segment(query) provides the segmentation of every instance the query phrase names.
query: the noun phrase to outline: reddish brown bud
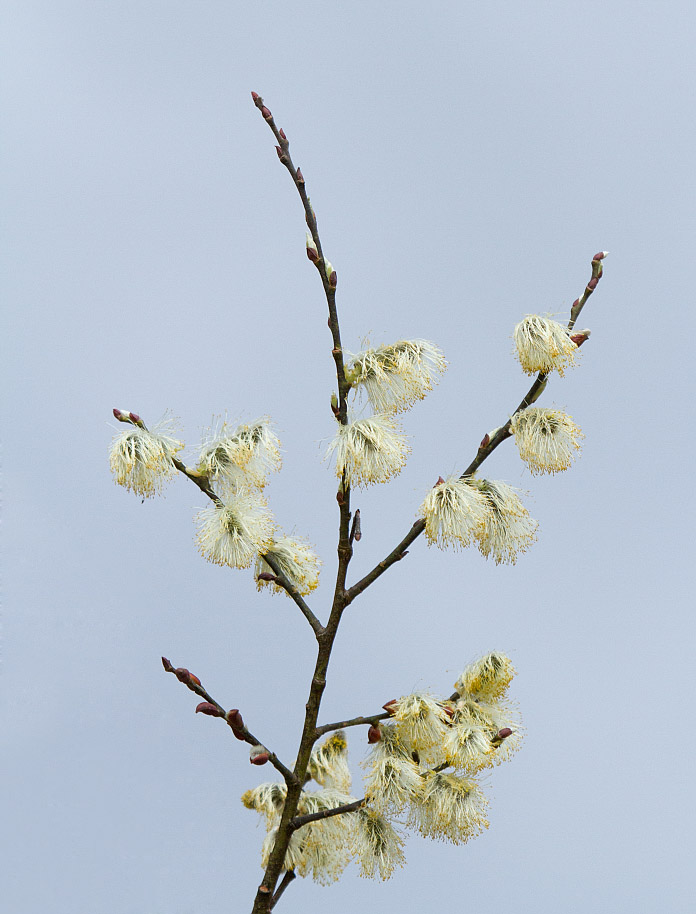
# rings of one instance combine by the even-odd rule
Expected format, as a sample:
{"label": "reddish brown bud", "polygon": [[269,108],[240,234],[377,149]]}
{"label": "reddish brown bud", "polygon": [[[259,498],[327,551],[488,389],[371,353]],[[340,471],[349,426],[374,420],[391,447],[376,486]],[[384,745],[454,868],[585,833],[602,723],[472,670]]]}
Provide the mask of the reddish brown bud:
{"label": "reddish brown bud", "polygon": [[577,299],[573,302],[572,309],[573,309],[577,308],[579,304],[579,299]]}
{"label": "reddish brown bud", "polygon": [[335,270],[330,273],[328,278],[329,286],[334,289],[337,287],[337,274]]}
{"label": "reddish brown bud", "polygon": [[272,119],[272,115],[269,109],[264,105],[261,109],[262,116],[267,120],[268,120]]}
{"label": "reddish brown bud", "polygon": [[594,290],[598,284],[599,280],[597,277],[594,277],[588,282],[587,287],[590,290]]}
{"label": "reddish brown bud", "polygon": [[259,94],[252,90],[251,93],[252,98],[255,102],[260,97]]}
{"label": "reddish brown bud", "polygon": [[479,444],[479,449],[482,449],[486,447],[490,444],[490,436],[487,432],[481,441],[480,446]]}
{"label": "reddish brown bud", "polygon": [[398,700],[394,699],[385,703],[382,707],[386,711],[392,716],[394,712],[394,707],[397,701]]}
{"label": "reddish brown bud", "polygon": [[317,263],[319,259],[318,252],[314,248],[307,246],[306,249],[307,255],[311,262]]}
{"label": "reddish brown bud", "polygon": [[275,146],[276,151],[279,158],[281,162],[284,160],[284,153],[280,146]]}
{"label": "reddish brown bud", "polygon": [[195,713],[202,713],[210,716],[221,717],[225,716],[223,711],[222,711],[215,705],[210,702],[205,701],[200,703],[196,706]]}
{"label": "reddish brown bud", "polygon": [[189,685],[192,683],[198,686],[202,685],[200,679],[185,668],[178,668],[173,671],[177,678],[183,683]]}
{"label": "reddish brown bud", "polygon": [[278,579],[276,575],[268,572],[262,572],[257,575],[257,580],[269,582],[277,582]]}
{"label": "reddish brown bud", "polygon": [[571,341],[572,341],[579,347],[590,337],[591,333],[589,329],[586,329],[570,336]]}
{"label": "reddish brown bud", "polygon": [[129,412],[128,416],[129,416],[130,420],[137,425],[142,425],[142,421],[141,417],[137,414],[133,412]]}
{"label": "reddish brown bud", "polygon": [[593,260],[594,261],[600,261],[602,260],[607,256],[608,252],[604,251],[601,251],[594,255]]}
{"label": "reddish brown bud", "polygon": [[441,485],[445,482],[444,478],[440,475],[437,481],[433,487],[434,488],[435,488]]}
{"label": "reddish brown bud", "polygon": [[453,718],[454,716],[454,709],[446,705],[443,706],[443,711],[447,714],[449,718]]}
{"label": "reddish brown bud", "polygon": [[507,727],[500,729],[496,735],[497,739],[503,740],[509,737],[513,732],[511,728]]}
{"label": "reddish brown bud", "polygon": [[170,672],[174,672],[174,667],[166,657],[162,657],[161,660],[165,671]]}
{"label": "reddish brown bud", "polygon": [[283,140],[287,140],[287,138],[282,128],[279,129],[279,134]]}
{"label": "reddish brown bud", "polygon": [[378,726],[371,725],[368,730],[368,744],[374,744],[380,741],[382,737],[381,731]]}
{"label": "reddish brown bud", "polygon": [[305,180],[299,167],[297,169],[296,179],[298,184],[305,184]]}
{"label": "reddish brown bud", "polygon": [[251,748],[250,753],[250,763],[256,765],[262,765],[267,763],[270,757],[270,753],[262,745],[258,744]]}

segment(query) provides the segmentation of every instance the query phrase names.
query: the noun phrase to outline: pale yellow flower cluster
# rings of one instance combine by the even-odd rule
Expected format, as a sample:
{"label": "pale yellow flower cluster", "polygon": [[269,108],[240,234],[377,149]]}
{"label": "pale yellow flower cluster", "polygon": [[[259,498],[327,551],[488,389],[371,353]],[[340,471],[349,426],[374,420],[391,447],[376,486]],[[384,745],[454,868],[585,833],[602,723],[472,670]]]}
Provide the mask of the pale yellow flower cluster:
{"label": "pale yellow flower cluster", "polygon": [[580,439],[584,437],[582,432],[568,415],[558,410],[530,406],[517,412],[512,418],[510,429],[514,436],[521,457],[527,464],[533,474],[555,473],[567,470],[580,451]]}
{"label": "pale yellow flower cluster", "polygon": [[[389,878],[396,866],[403,865],[403,841],[391,823],[377,809],[364,808],[314,821],[296,830],[291,837],[283,866],[284,870],[294,869],[299,876],[311,876],[319,883],[326,884],[337,880],[352,858],[359,865],[361,876]],[[347,745],[344,732],[338,731],[312,751],[308,773],[322,788],[315,791],[303,790],[296,814],[300,816],[332,809],[355,802],[356,798],[350,795],[351,780],[347,762]],[[247,808],[255,810],[265,817],[267,832],[261,851],[262,866],[266,867],[274,845],[286,795],[285,784],[263,784],[243,794],[242,801]]]}
{"label": "pale yellow flower cluster", "polygon": [[364,391],[375,415],[365,418],[356,418],[351,414],[348,425],[341,425],[326,454],[335,456],[337,477],[344,478],[347,484],[356,487],[385,482],[401,472],[410,450],[406,437],[394,418],[395,414],[410,408],[430,391],[446,367],[444,355],[436,345],[426,340],[400,340],[395,343],[366,349],[356,355],[348,356],[345,369],[346,380],[357,393]]}
{"label": "pale yellow flower cluster", "polygon": [[527,315],[515,328],[513,335],[518,358],[523,369],[527,374],[548,373],[555,370],[563,377],[565,368],[573,365],[578,351],[578,346],[571,338],[569,330],[557,321],[537,315]]}
{"label": "pale yellow flower cluster", "polygon": [[365,765],[367,769],[366,790],[369,806],[387,817],[401,816],[407,825],[429,837],[462,843],[477,835],[488,826],[486,815],[487,800],[475,776],[484,769],[507,759],[520,743],[520,717],[505,698],[514,670],[508,657],[499,653],[490,653],[465,669],[455,685],[455,698],[439,699],[421,692],[408,695],[389,705],[391,720],[380,725],[381,738],[373,746]]}
{"label": "pale yellow flower cluster", "polygon": [[427,495],[419,510],[419,514],[425,521],[425,534],[430,543],[442,547],[462,548],[476,542],[481,553],[487,557],[492,556],[497,564],[516,562],[517,555],[527,549],[535,539],[538,523],[532,519],[513,488],[501,482],[471,477],[459,478],[451,477],[438,483]]}
{"label": "pale yellow flower cluster", "polygon": [[119,410],[114,410],[120,421],[128,423],[129,427],[113,439],[109,454],[110,467],[116,483],[144,498],[148,498],[160,493],[164,484],[175,476],[177,471],[171,459],[185,446],[173,436],[176,430],[174,419],[166,416],[151,429],[147,429],[137,415]]}

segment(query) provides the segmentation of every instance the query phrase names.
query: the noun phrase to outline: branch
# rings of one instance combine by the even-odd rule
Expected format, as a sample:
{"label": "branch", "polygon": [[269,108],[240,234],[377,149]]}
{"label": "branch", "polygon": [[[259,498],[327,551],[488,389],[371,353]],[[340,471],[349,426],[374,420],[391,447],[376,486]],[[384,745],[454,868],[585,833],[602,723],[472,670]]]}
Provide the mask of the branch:
{"label": "branch", "polygon": [[[253,746],[264,745],[249,730],[244,723],[238,710],[228,712],[203,688],[199,679],[185,668],[175,668],[166,657],[162,657],[162,663],[165,671],[171,673],[192,691],[201,697],[212,707],[208,709],[200,708],[203,712],[211,716],[222,718],[232,730],[236,738]],[[282,763],[274,753],[268,751],[268,760],[283,777],[288,785],[293,784],[297,781],[295,774]]]}
{"label": "branch", "polygon": [[335,271],[327,272],[327,261],[324,256],[318,230],[316,216],[306,192],[305,180],[300,169],[294,166],[289,151],[289,142],[283,130],[277,127],[271,112],[264,104],[263,98],[255,92],[251,92],[252,98],[279,144],[276,148],[280,161],[287,169],[291,176],[301,198],[305,213],[305,219],[317,251],[316,258],[310,257],[318,270],[326,296],[329,313],[329,325],[333,340],[332,354],[335,362],[339,392],[338,418],[343,425],[347,424],[347,413],[346,400],[350,387],[346,380],[339,325],[335,301],[337,279]]}
{"label": "branch", "polygon": [[[406,554],[405,550],[425,530],[425,521],[421,519],[416,521],[410,531],[391,553],[346,592],[346,602],[350,603],[388,569]],[[472,475],[499,445],[503,441],[511,436],[509,418],[491,437],[487,434],[482,441],[477,454],[459,478],[465,478]],[[592,277],[588,283],[582,296],[573,303],[568,327],[571,331],[585,303],[596,287],[603,273],[602,262],[607,252],[600,252],[592,258]],[[548,375],[542,372],[537,377],[515,412],[525,408],[535,402],[546,387]],[[571,338],[580,346],[589,337],[589,331],[584,331]]]}
{"label": "branch", "polygon": [[[275,582],[284,589],[298,606],[318,638],[324,630],[322,625],[292,583],[285,577],[272,556],[263,555],[264,560],[273,570],[276,576]],[[219,507],[223,507],[223,502],[210,486],[208,478],[200,475],[190,469],[176,457],[171,457],[173,464],[181,473],[197,485],[200,490],[205,494]]]}
{"label": "branch", "polygon": [[348,804],[345,804],[335,808],[293,818],[289,823],[289,829],[292,832],[312,822],[321,820],[341,814],[353,812],[359,809],[367,802],[366,797]]}
{"label": "branch", "polygon": [[270,910],[273,909],[288,886],[296,877],[295,871],[293,870],[286,871],[279,887],[275,893],[270,903]]}
{"label": "branch", "polygon": [[294,584],[286,578],[272,554],[263,555],[264,560],[274,572],[274,582],[283,588],[298,606],[309,623],[318,639],[324,631],[324,628],[318,619],[306,603]]}
{"label": "branch", "polygon": [[391,716],[389,712],[385,712],[369,716],[364,716],[320,726],[315,730],[317,740],[326,733],[334,730],[343,729],[354,726],[374,724],[381,720],[389,718]]}

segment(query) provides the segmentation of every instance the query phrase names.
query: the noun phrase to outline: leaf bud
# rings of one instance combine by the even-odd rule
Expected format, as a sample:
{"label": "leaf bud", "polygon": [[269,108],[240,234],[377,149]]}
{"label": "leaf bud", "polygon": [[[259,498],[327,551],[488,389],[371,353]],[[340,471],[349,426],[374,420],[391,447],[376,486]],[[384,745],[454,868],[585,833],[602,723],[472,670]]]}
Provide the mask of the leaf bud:
{"label": "leaf bud", "polygon": [[374,744],[380,741],[382,737],[381,731],[378,726],[371,725],[368,730],[368,744]]}
{"label": "leaf bud", "polygon": [[224,712],[220,710],[217,706],[210,702],[205,701],[198,704],[195,709],[195,713],[202,713],[210,716],[221,717],[225,717]]}
{"label": "leaf bud", "polygon": [[250,763],[256,765],[262,765],[267,763],[270,757],[270,753],[260,744],[252,745],[250,752]]}
{"label": "leaf bud", "polygon": [[162,657],[161,660],[165,671],[170,672],[174,672],[174,668],[170,661],[166,657]]}
{"label": "leaf bud", "polygon": [[271,120],[272,118],[272,114],[268,108],[265,105],[261,107],[261,112],[263,117],[267,120]]}
{"label": "leaf bud", "polygon": [[588,329],[584,329],[570,336],[571,341],[575,343],[579,348],[590,336],[592,332]]}
{"label": "leaf bud", "polygon": [[319,259],[319,255],[317,247],[314,241],[312,236],[308,230],[306,233],[306,248],[307,256],[312,263],[317,263]]}
{"label": "leaf bud", "polygon": [[398,701],[396,699],[392,699],[384,704],[382,707],[386,711],[392,716],[394,712],[394,707]]}
{"label": "leaf bud", "polygon": [[196,684],[194,685],[201,686],[201,680],[185,668],[178,668],[173,671],[179,681],[187,685]]}

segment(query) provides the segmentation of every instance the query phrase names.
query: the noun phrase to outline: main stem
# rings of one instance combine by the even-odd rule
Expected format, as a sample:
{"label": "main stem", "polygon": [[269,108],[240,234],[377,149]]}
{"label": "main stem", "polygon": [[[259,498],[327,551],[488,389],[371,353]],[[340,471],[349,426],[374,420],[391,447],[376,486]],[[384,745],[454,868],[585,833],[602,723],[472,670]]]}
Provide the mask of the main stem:
{"label": "main stem", "polygon": [[[275,888],[282,870],[288,846],[294,830],[290,824],[296,814],[313,746],[318,738],[317,724],[331,653],[343,612],[348,603],[346,596],[346,575],[352,555],[352,546],[350,538],[350,489],[344,475],[340,482],[337,497],[339,508],[338,566],[335,589],[329,620],[322,630],[315,629],[318,645],[318,652],[306,707],[305,719],[294,769],[295,780],[287,782],[287,793],[275,842],[262,882],[257,891],[252,914],[270,914]],[[270,111],[256,93],[252,93],[253,100],[278,141],[277,151],[281,162],[288,170],[301,198],[305,213],[305,219],[318,253],[318,259],[315,263],[321,279],[327,301],[329,316],[328,322],[333,342],[332,354],[335,363],[338,388],[338,405],[335,418],[343,425],[347,424],[347,397],[350,387],[346,379],[336,302],[336,274],[327,272],[315,215],[306,192],[304,178],[299,169],[295,167],[289,153],[289,142],[283,131],[277,127]]]}

